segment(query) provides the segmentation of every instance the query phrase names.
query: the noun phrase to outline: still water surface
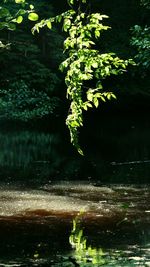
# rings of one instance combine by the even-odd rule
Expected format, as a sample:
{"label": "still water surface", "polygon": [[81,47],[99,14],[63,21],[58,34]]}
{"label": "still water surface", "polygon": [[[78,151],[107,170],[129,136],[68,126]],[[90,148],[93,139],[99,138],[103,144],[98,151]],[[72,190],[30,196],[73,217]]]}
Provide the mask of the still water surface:
{"label": "still water surface", "polygon": [[[69,264],[69,256],[73,257],[73,252],[68,241],[72,225],[72,220],[80,210],[85,210],[82,220],[82,226],[88,241],[93,247],[102,247],[104,251],[111,251],[111,255],[117,251],[124,251],[123,262],[120,261],[118,266],[127,266],[132,260],[136,260],[138,266],[150,266],[150,187],[147,185],[136,186],[138,185],[103,185],[99,186],[95,183],[85,183],[84,181],[68,182],[60,181],[57,183],[47,184],[39,188],[31,189],[20,187],[1,185],[0,190],[0,234],[1,238],[0,255],[0,266],[73,266],[71,262]],[[127,258],[131,260],[127,263],[125,260]],[[127,265],[123,265],[125,261]]]}
{"label": "still water surface", "polygon": [[82,226],[89,245],[97,248],[102,247],[105,252],[110,253],[111,257],[117,253],[118,261],[117,266],[150,266],[150,188],[149,184],[150,164],[150,125],[149,120],[140,119],[116,118],[109,117],[101,122],[100,129],[94,129],[94,125],[91,126],[91,132],[87,130],[87,151],[85,146],[86,156],[82,159],[71,150],[60,134],[19,129],[9,130],[4,129],[0,133],[0,177],[1,181],[0,190],[0,266],[38,266],[71,267],[76,266],[69,260],[75,256],[68,240],[72,227],[72,221],[81,209],[85,211],[82,220]]}

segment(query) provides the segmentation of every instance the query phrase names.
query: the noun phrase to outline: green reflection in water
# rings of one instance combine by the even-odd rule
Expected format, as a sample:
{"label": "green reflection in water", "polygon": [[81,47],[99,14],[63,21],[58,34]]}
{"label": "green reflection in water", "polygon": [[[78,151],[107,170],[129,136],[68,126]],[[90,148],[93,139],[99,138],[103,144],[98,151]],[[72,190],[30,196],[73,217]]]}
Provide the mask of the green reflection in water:
{"label": "green reflection in water", "polygon": [[91,248],[93,247],[87,245],[87,240],[85,236],[83,234],[83,230],[81,226],[81,223],[83,212],[80,212],[73,220],[73,227],[71,233],[69,237],[69,242],[71,245],[74,251],[72,258],[70,256],[69,260],[77,267],[98,267],[104,265],[102,266],[109,267],[117,266],[128,267],[139,266],[144,267],[148,267],[150,262],[149,261],[148,253],[149,251],[149,245],[147,241],[145,243],[144,247],[140,247],[136,246],[136,250],[135,251],[128,246],[126,250],[115,250],[117,249],[106,251],[104,254],[104,251],[100,248]]}
{"label": "green reflection in water", "polygon": [[57,159],[58,155],[56,151],[56,147],[60,141],[60,139],[59,135],[42,133],[27,131],[22,131],[20,132],[0,133],[0,165],[3,166],[27,166],[31,163],[38,161],[45,161]]}
{"label": "green reflection in water", "polygon": [[79,266],[84,267],[91,265],[91,264],[95,266],[105,265],[103,264],[106,262],[104,258],[103,259],[104,254],[102,250],[103,249],[97,249],[87,245],[87,241],[83,234],[83,230],[81,228],[80,223],[82,212],[80,212],[80,214],[78,216],[77,215],[73,221],[73,228],[71,234],[69,238],[69,241],[71,245],[74,250],[74,257],[76,262]]}
{"label": "green reflection in water", "polygon": [[59,134],[53,134],[41,132],[32,131],[25,130],[21,131],[0,132],[0,158],[1,178],[5,179],[6,178],[13,179],[15,180],[24,178],[28,179],[36,176],[37,179],[46,177],[52,175],[57,172],[57,169],[63,160],[63,156],[61,154],[59,150],[60,142],[61,144],[61,139]]}

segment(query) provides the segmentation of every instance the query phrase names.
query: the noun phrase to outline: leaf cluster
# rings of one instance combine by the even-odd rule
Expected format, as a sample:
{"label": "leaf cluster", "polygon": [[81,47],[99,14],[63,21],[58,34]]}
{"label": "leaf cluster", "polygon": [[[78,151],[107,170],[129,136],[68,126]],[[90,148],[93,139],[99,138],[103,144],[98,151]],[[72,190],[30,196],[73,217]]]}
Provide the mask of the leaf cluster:
{"label": "leaf cluster", "polygon": [[0,92],[0,109],[1,117],[13,120],[18,120],[27,121],[33,119],[37,119],[51,114],[55,114],[57,109],[59,105],[59,99],[55,97],[51,98],[46,93],[32,89],[27,86],[24,81],[18,81],[13,83],[9,89],[5,90],[6,89],[1,89]]}
{"label": "leaf cluster", "polygon": [[138,66],[141,67],[142,72],[146,73],[150,68],[150,27],[146,26],[144,27],[137,25],[136,25],[132,28],[132,32],[131,45],[133,45],[135,47],[137,52],[135,56],[135,61],[136,61]]}
{"label": "leaf cluster", "polygon": [[[25,15],[27,15],[28,19],[32,21],[34,21],[38,20],[38,14],[34,12],[34,7],[33,5],[29,5],[24,1],[26,0],[15,0],[15,3],[18,4],[18,9],[13,12],[14,10],[10,8],[11,6],[11,4],[9,4],[9,8],[6,0],[0,7],[0,30],[7,28],[7,29],[12,31],[15,30],[16,30],[16,24],[18,24],[22,23],[23,20]],[[21,9],[20,7],[21,4]]]}
{"label": "leaf cluster", "polygon": [[150,7],[150,0],[141,0],[141,6],[142,4],[145,8],[149,9]]}
{"label": "leaf cluster", "polygon": [[[65,82],[67,87],[67,97],[71,102],[69,112],[66,121],[66,123],[70,131],[71,141],[81,155],[83,155],[83,153],[78,142],[78,128],[83,125],[83,111],[94,106],[99,107],[99,101],[106,101],[116,97],[114,93],[108,91],[104,91],[102,81],[109,76],[121,74],[126,71],[126,69],[129,63],[133,64],[132,60],[122,60],[113,53],[100,54],[98,50],[95,49],[96,45],[96,40],[101,36],[101,32],[108,30],[111,27],[103,25],[103,20],[109,16],[96,13],[89,14],[81,12],[79,8],[78,11],[71,9],[60,15],[41,21],[34,26],[32,30],[34,34],[36,30],[39,33],[39,29],[47,26],[50,30],[55,22],[62,23],[63,31],[67,33],[68,35],[64,42],[64,51],[68,58],[60,64],[60,70],[66,72]],[[93,87],[85,86],[90,80],[96,85]],[[76,1],[71,0],[67,1],[71,7]],[[86,3],[86,1],[81,0],[78,4],[82,3]]]}

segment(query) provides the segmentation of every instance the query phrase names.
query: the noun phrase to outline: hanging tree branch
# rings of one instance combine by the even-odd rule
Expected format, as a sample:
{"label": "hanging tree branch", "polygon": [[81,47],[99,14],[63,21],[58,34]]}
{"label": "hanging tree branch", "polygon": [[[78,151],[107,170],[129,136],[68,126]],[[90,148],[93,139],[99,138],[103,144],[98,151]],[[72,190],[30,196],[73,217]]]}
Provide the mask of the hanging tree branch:
{"label": "hanging tree branch", "polygon": [[[99,101],[106,101],[116,97],[113,92],[104,91],[102,81],[107,77],[111,75],[116,75],[124,73],[129,63],[133,64],[133,60],[122,60],[113,53],[106,53],[100,54],[98,50],[95,47],[95,40],[99,38],[102,32],[107,30],[111,27],[103,25],[103,20],[109,17],[108,16],[97,13],[88,14],[82,10],[83,8],[82,3],[85,7],[88,0],[68,0],[68,3],[71,9],[53,18],[43,20],[35,25],[33,29],[33,33],[43,27],[46,26],[50,29],[52,28],[52,24],[56,22],[63,22],[63,30],[68,33],[68,37],[64,40],[64,51],[68,58],[60,64],[60,70],[66,72],[65,82],[67,87],[67,97],[70,102],[70,106],[69,113],[66,119],[66,124],[70,130],[71,141],[81,155],[83,155],[83,152],[79,144],[78,131],[81,126],[83,126],[83,111],[95,106],[97,108],[99,105]],[[92,80],[95,85],[96,86],[85,88],[85,84]],[[77,9],[74,7],[77,6]]]}

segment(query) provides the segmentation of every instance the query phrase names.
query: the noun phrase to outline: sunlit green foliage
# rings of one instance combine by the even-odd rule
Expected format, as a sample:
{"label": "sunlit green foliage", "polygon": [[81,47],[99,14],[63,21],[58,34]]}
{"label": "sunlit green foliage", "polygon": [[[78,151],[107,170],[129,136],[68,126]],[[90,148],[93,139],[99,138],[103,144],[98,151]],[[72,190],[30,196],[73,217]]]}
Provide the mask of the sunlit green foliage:
{"label": "sunlit green foliage", "polygon": [[[1,3],[0,10],[0,30],[6,28],[9,30],[15,30],[16,28],[16,24],[18,24],[22,23],[23,20],[25,15],[27,14],[29,20],[35,21],[38,19],[38,15],[33,11],[35,6],[31,5],[29,7],[27,3],[27,8],[24,0],[15,0],[16,5],[17,4],[20,4],[15,12],[11,12],[13,11],[9,9],[8,4],[9,1],[3,1],[3,3]],[[20,6],[21,4],[21,8]]]}
{"label": "sunlit green foliage", "polygon": [[[22,23],[24,19],[24,16],[27,15],[28,19],[32,21],[34,21],[38,20],[38,13],[37,15],[34,11],[34,6],[32,5],[28,5],[25,0],[3,0],[0,6],[0,30],[6,29],[12,31],[16,30],[16,25]],[[14,3],[18,4],[15,9],[12,10],[9,5],[10,3],[14,4]],[[2,46],[4,49],[4,46],[0,45],[0,49]],[[6,46],[7,48],[7,43]]]}
{"label": "sunlit green foliage", "polygon": [[[54,22],[62,22],[64,31],[69,34],[64,43],[64,51],[68,56],[66,60],[60,64],[60,71],[66,71],[65,81],[67,86],[67,97],[71,102],[68,117],[67,115],[66,123],[70,131],[71,141],[81,155],[83,155],[83,151],[81,149],[78,140],[78,131],[79,127],[83,126],[83,111],[94,106],[99,107],[99,101],[105,101],[117,97],[110,91],[103,90],[103,81],[107,76],[122,74],[126,69],[129,63],[132,63],[132,60],[122,60],[113,53],[107,53],[101,54],[96,48],[96,39],[100,37],[102,31],[106,31],[110,28],[102,24],[103,19],[108,18],[106,15],[102,15],[98,13],[89,14],[82,12],[79,7],[77,11],[73,8],[57,16],[46,20],[43,20],[35,25],[33,29],[33,33],[46,26],[51,29]],[[69,0],[69,5],[73,5],[76,1]],[[86,0],[82,0],[78,3],[86,3]],[[88,85],[92,83],[92,86]]]}
{"label": "sunlit green foliage", "polygon": [[[16,30],[16,25],[22,23],[25,15],[27,15],[28,19],[34,21],[35,21],[38,19],[38,15],[34,12],[33,13],[34,7],[33,5],[28,6],[25,1],[26,0],[16,0],[12,1],[8,0],[3,0],[1,4],[0,5],[0,30],[2,30],[6,29],[10,31],[12,31]],[[13,10],[11,9],[9,5],[9,2],[15,4],[13,3],[20,4]],[[8,46],[8,44],[3,44],[0,40],[0,48],[7,48]],[[26,4],[27,5],[27,9],[26,6]]]}

